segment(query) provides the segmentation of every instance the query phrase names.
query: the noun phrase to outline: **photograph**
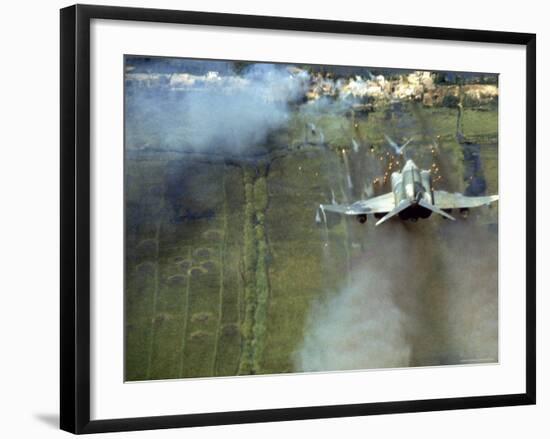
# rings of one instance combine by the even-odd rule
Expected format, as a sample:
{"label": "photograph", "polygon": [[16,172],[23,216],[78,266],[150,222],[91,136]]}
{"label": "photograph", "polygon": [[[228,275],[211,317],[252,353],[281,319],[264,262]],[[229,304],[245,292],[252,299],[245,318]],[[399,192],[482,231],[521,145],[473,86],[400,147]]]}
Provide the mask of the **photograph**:
{"label": "photograph", "polygon": [[124,188],[124,378],[126,382],[160,380],[430,367],[459,367],[499,362],[498,238],[499,74],[490,72],[442,71],[376,66],[350,66],[186,58],[124,54]]}
{"label": "photograph", "polygon": [[548,139],[550,90],[538,81],[549,73],[550,25],[542,2],[463,1],[461,5],[397,0],[388,3],[344,0],[336,4],[276,0],[98,1],[84,3],[31,1],[5,3],[2,26],[3,54],[2,200],[3,360],[0,364],[3,437],[51,439],[98,434],[105,438],[204,439],[378,438],[437,439],[545,437],[550,411],[550,382],[540,377],[550,366],[550,325],[543,320],[550,312],[550,300],[540,300],[550,288],[550,209],[545,188],[550,149],[540,139]]}

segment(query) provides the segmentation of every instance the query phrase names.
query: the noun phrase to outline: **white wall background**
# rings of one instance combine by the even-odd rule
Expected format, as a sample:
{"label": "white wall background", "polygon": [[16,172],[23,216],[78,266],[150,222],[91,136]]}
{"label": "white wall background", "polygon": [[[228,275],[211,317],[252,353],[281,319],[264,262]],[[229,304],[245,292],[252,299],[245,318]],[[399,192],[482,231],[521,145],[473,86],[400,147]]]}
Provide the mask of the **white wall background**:
{"label": "white wall background", "polygon": [[[59,437],[67,434],[57,430],[58,414],[58,301],[59,267],[58,258],[59,166],[58,162],[59,28],[58,9],[71,3],[56,0],[47,2],[32,1],[4,3],[0,17],[0,152],[0,271],[1,275],[0,340],[0,429],[2,437]],[[548,72],[548,51],[550,31],[547,25],[548,12],[543,1],[508,2],[463,0],[459,2],[394,0],[385,2],[363,2],[347,0],[301,4],[294,0],[273,0],[266,2],[239,0],[138,1],[104,0],[100,4],[212,11],[452,27],[477,28],[537,33],[538,43],[538,229],[538,406],[322,420],[117,434],[112,437],[179,437],[183,434],[190,438],[238,437],[327,437],[442,438],[515,437],[544,438],[550,434],[547,417],[550,412],[550,382],[545,371],[549,364],[550,326],[543,317],[550,312],[549,302],[543,295],[549,289],[548,262],[549,231],[542,226],[550,210],[542,192],[545,164],[550,162],[550,152],[543,148],[549,133],[544,123],[549,116],[542,103],[550,98],[549,89],[544,81]]]}

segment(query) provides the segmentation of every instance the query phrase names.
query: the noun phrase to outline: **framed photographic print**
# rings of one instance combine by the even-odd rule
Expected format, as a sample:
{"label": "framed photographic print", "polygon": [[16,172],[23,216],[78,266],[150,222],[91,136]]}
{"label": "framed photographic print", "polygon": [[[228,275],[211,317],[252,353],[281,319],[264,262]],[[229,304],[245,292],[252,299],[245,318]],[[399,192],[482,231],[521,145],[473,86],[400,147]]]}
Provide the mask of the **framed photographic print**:
{"label": "framed photographic print", "polygon": [[61,9],[61,429],[84,433],[535,404],[535,34],[192,12],[77,5]]}

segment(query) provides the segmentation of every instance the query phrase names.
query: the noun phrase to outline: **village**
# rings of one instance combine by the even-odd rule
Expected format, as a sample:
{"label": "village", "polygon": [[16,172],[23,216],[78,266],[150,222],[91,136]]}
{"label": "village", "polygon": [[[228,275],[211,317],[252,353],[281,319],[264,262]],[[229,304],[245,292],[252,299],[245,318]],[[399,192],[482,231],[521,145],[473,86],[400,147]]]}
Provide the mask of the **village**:
{"label": "village", "polygon": [[[371,108],[381,107],[393,102],[416,101],[427,107],[454,107],[461,99],[465,106],[478,107],[498,103],[498,84],[482,75],[466,74],[462,77],[447,78],[440,73],[425,71],[414,71],[399,73],[388,72],[375,75],[367,70],[365,75],[350,75],[342,74],[337,76],[332,72],[311,72],[301,67],[288,66],[284,68],[291,78],[302,82],[304,93],[298,98],[302,102],[314,102],[320,99],[344,100],[359,105],[367,105]],[[178,72],[152,73],[137,71],[128,65],[125,77],[126,84],[139,88],[164,89],[183,92],[204,90],[216,87],[226,90],[246,88],[250,80],[245,76],[231,72],[209,71],[203,74],[183,73]],[[270,97],[277,94],[269,93]]]}

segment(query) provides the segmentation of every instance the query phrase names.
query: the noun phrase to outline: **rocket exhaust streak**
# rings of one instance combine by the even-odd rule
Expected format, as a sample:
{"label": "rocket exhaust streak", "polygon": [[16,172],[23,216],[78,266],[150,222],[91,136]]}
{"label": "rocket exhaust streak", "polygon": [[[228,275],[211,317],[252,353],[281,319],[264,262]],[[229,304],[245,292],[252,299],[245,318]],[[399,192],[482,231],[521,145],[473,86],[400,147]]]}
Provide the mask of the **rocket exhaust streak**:
{"label": "rocket exhaust streak", "polygon": [[354,188],[353,187],[350,170],[349,161],[347,155],[346,150],[342,150],[342,154],[345,168],[346,176],[346,180],[348,188],[350,191]]}
{"label": "rocket exhaust streak", "polygon": [[356,140],[352,138],[352,144],[353,150],[356,154],[359,150],[359,145]]}
{"label": "rocket exhaust streak", "polygon": [[[328,248],[329,244],[329,235],[327,219],[324,209],[320,208],[319,208],[316,214],[316,220],[319,219],[319,223],[323,222],[323,230],[324,228],[323,235],[324,243],[323,247],[325,251]],[[321,215],[319,213],[320,211]],[[322,220],[321,218],[322,215]]]}

